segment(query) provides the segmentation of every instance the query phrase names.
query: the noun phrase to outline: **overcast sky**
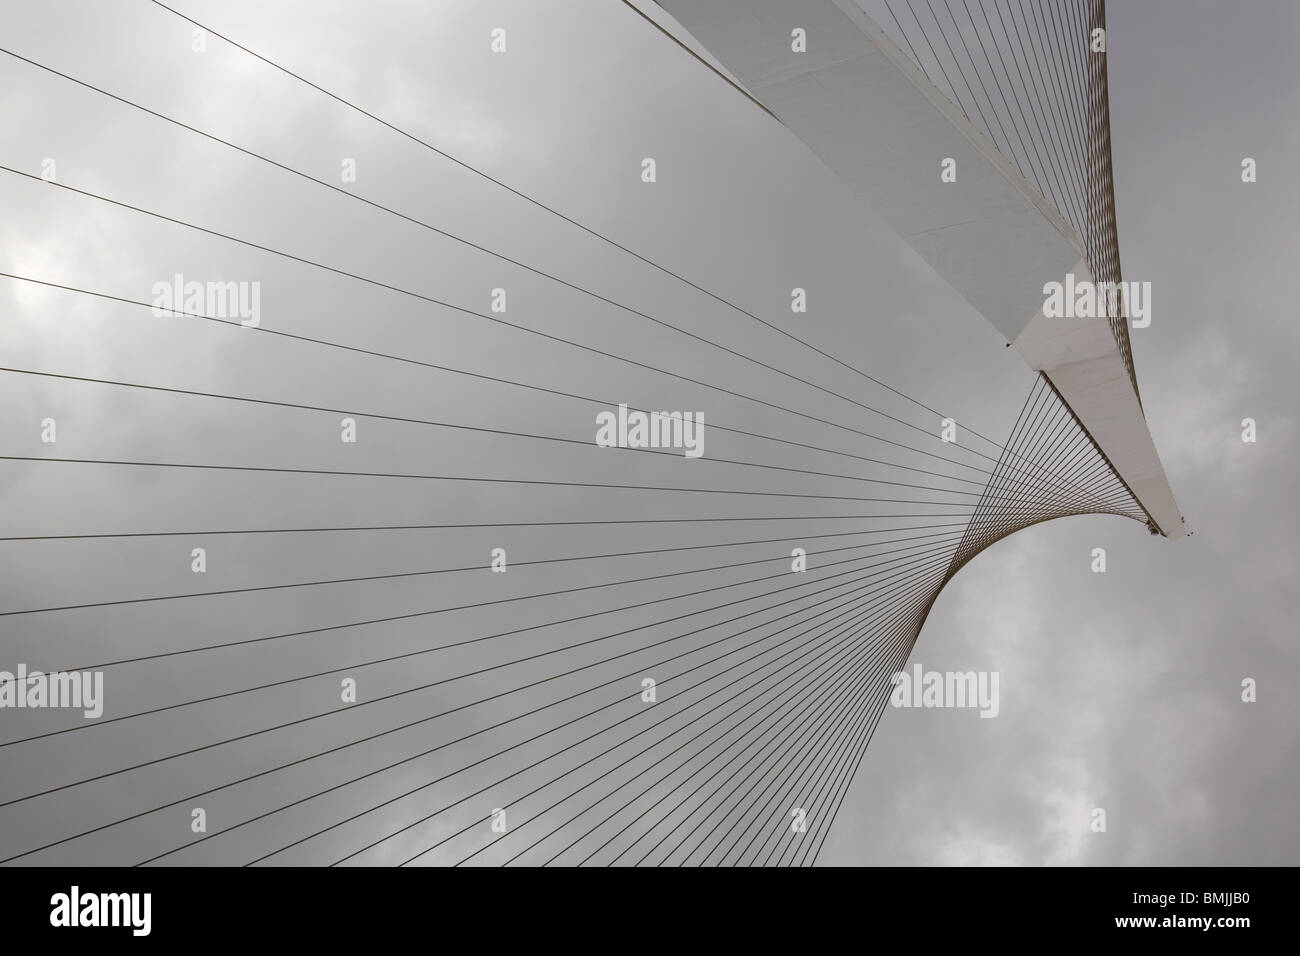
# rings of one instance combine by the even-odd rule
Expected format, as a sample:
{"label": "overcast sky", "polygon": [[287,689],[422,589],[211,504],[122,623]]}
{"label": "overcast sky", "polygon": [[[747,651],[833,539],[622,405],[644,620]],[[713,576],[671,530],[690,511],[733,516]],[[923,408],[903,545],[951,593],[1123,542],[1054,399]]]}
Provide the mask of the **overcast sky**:
{"label": "overcast sky", "polygon": [[[706,459],[643,455],[365,417],[364,412],[591,441],[598,403],[702,411],[708,424],[871,456],[880,444],[772,407],[779,405],[909,443],[910,429],[42,71],[0,54],[0,164],[37,176],[52,157],[58,181],[481,313],[504,286],[510,321],[695,379],[697,385],[0,171],[0,270],[142,301],[171,276],[260,282],[263,327],[537,386],[531,389],[201,321],[157,318],[141,307],[0,279],[4,366],[312,405],[356,415],[359,443],[340,443],[340,415],[0,372],[4,454],[712,488],[722,495],[360,477],[7,461],[0,464],[5,536],[636,518],[805,517],[807,521],[180,536],[0,542],[2,611],[488,564],[491,548],[505,547],[512,562],[775,538],[723,550],[541,565],[3,617],[3,667],[65,668],[700,567],[697,575],[106,667],[105,719],[324,671],[336,673],[5,748],[4,801],[336,708],[334,715],[0,808],[0,859],[157,807],[137,819],[19,860],[133,864],[191,843],[191,809],[204,807],[212,837],[161,862],[240,865],[378,805],[268,862],[355,862],[395,864],[448,837],[421,861],[579,860],[655,808],[649,794],[576,850],[565,848],[606,814],[569,819],[624,781],[611,812],[668,758],[652,753],[523,828],[568,789],[526,793],[572,767],[572,788],[596,776],[578,765],[636,729],[640,705],[620,676],[669,655],[639,647],[734,615],[707,611],[729,592],[669,602],[678,593],[754,579],[765,566],[709,571],[711,564],[786,560],[803,535],[821,535],[809,551],[854,546],[859,501],[761,497],[740,492],[873,496],[897,470],[706,426]],[[1147,418],[1192,537],[1170,542],[1118,517],[1066,518],[1011,536],[966,566],[941,595],[909,660],[930,669],[999,671],[1001,712],[887,711],[820,856],[819,863],[1297,863],[1296,432],[1294,245],[1298,16],[1286,0],[1213,5],[1157,0],[1108,4],[1111,113],[1120,242],[1126,278],[1153,283],[1153,324],[1132,337]],[[623,4],[607,1],[350,4],[177,1],[178,9],[644,256],[993,437],[1008,434],[1034,377],[994,331],[793,136]],[[929,430],[934,416],[213,37],[196,53],[190,24],[146,1],[3,3],[2,47]],[[339,678],[354,675],[361,700],[642,625],[646,629],[594,647],[632,656],[200,798],[189,795],[596,660],[586,649],[354,709],[339,705]],[[388,804],[396,796],[608,700],[607,716]],[[362,667],[352,664],[662,598],[662,603],[443,653]],[[334,790],[307,797],[605,680],[614,687]],[[90,723],[61,712],[4,711],[2,741]],[[855,475],[854,482],[725,464],[715,458]],[[519,815],[507,841],[477,822],[499,806]],[[569,752],[502,787],[492,781],[570,744]],[[789,312],[792,287],[809,290],[809,313]],[[616,714],[611,741],[578,742]],[[1240,183],[1241,157],[1258,159],[1259,182]],[[1108,549],[1108,574],[1090,573],[1094,547]],[[223,834],[227,827],[299,800],[293,808]],[[1107,810],[1107,832],[1089,832],[1092,808]],[[1258,443],[1239,441],[1246,416],[1258,421]],[[44,418],[57,420],[58,443],[40,443]],[[1244,677],[1258,680],[1258,702],[1240,701]],[[191,572],[193,547],[206,548],[208,572]],[[896,449],[889,461],[920,467],[926,459]],[[507,53],[489,49],[495,27],[507,29]],[[656,158],[657,182],[641,182],[643,158]],[[665,726],[688,730],[708,704]],[[356,183],[339,179],[344,159],[356,159]],[[482,787],[450,813],[416,821]]]}

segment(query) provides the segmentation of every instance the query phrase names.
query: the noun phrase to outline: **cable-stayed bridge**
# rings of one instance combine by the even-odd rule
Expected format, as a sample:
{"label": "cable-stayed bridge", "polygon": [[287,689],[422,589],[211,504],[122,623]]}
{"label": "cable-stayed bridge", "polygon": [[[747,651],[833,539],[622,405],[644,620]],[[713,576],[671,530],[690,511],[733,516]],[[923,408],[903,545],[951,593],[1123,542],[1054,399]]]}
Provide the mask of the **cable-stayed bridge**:
{"label": "cable-stayed bridge", "polygon": [[[881,298],[857,304],[853,353],[819,336],[814,282],[748,295],[723,262],[671,261],[634,224],[605,222],[477,157],[493,122],[435,92],[448,116],[420,125],[401,115],[402,97],[347,77],[362,64],[280,56],[247,10],[219,19],[191,5],[139,2],[138,46],[92,55],[16,31],[2,46],[6,83],[27,93],[11,110],[99,118],[102,135],[10,136],[0,163],[16,216],[89,236],[90,249],[44,248],[7,229],[5,381],[20,399],[5,436],[6,558],[17,570],[3,603],[5,687],[0,856],[9,864],[813,864],[936,598],[963,565],[1007,534],[1056,517],[1106,513],[1135,519],[1169,538],[1186,533],[1142,414],[1123,294],[1092,315],[1050,315],[1044,284],[1122,283],[1111,177],[1105,55],[1091,46],[1105,19],[1101,2],[853,5],[849,0],[664,2],[688,32],[646,5],[606,5],[595,20],[612,22],[732,105],[738,137],[793,133],[840,181],[994,329],[962,358],[1003,376],[1011,350],[1031,377],[1001,434],[937,398],[954,358],[911,333]],[[570,52],[537,42],[537,15],[471,24],[474,43],[525,78]],[[304,149],[277,108],[312,118],[325,144]],[[638,197],[664,187],[657,162],[629,162]],[[202,99],[157,86],[157,74],[188,77]],[[664,223],[684,234],[714,228],[704,215]],[[171,170],[202,171],[206,200]],[[767,282],[757,261],[741,264],[743,281]],[[160,61],[153,73],[131,66],[144,49]],[[266,101],[259,119],[224,105]]]}

